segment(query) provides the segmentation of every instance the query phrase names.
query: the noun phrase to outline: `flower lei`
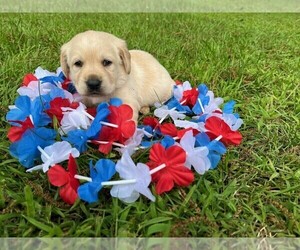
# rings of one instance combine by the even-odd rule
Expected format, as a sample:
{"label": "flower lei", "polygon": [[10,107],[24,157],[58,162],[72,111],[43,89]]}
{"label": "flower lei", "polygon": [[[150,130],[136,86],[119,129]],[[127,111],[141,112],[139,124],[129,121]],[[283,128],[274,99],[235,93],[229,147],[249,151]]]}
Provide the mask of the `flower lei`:
{"label": "flower lei", "polygon": [[[173,189],[175,185],[180,186],[188,186],[193,182],[195,172],[202,174],[211,169],[216,168],[228,145],[240,145],[242,137],[238,129],[243,124],[238,114],[233,112],[235,101],[230,101],[224,104],[222,110],[220,106],[223,102],[223,98],[215,98],[213,92],[208,90],[207,86],[203,84],[193,88],[189,82],[177,82],[173,97],[165,103],[155,105],[154,117],[145,117],[141,125],[136,126],[132,118],[133,112],[130,106],[122,104],[121,100],[115,98],[106,103],[99,104],[97,108],[88,108],[80,102],[80,98],[70,80],[66,79],[60,68],[54,73],[38,67],[33,74],[28,74],[24,77],[22,85],[17,91],[19,95],[15,101],[14,105],[10,106],[6,118],[11,126],[8,132],[8,137],[11,142],[9,150],[12,156],[18,159],[28,172],[41,170],[46,173],[51,184],[58,187],[60,196],[66,203],[73,204],[78,198],[90,203],[98,201],[99,193],[104,186],[112,186],[110,194],[125,202],[130,203],[136,201],[141,194],[155,202],[155,196],[151,193],[149,186],[151,182],[155,183],[155,190],[158,195]],[[92,160],[89,164],[90,176],[83,176],[78,174],[75,158],[88,151],[88,146],[97,147],[102,154],[106,155],[113,150],[118,151],[122,157],[116,163],[110,159],[100,159],[94,164]],[[149,149],[149,160],[145,163],[135,163],[131,157],[136,151]],[[61,164],[65,161],[69,161],[65,169]],[[111,180],[118,173],[119,178]]]}

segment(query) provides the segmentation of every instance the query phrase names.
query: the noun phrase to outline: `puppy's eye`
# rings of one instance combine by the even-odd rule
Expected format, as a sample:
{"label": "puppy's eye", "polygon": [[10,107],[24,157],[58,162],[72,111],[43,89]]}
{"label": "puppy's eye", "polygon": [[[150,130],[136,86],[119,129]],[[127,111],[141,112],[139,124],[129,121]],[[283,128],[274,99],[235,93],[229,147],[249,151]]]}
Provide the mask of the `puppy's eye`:
{"label": "puppy's eye", "polygon": [[105,66],[106,67],[111,65],[112,63],[110,60],[104,59],[102,63],[104,67]]}
{"label": "puppy's eye", "polygon": [[82,67],[83,66],[83,62],[79,60],[77,61],[73,64],[77,67]]}

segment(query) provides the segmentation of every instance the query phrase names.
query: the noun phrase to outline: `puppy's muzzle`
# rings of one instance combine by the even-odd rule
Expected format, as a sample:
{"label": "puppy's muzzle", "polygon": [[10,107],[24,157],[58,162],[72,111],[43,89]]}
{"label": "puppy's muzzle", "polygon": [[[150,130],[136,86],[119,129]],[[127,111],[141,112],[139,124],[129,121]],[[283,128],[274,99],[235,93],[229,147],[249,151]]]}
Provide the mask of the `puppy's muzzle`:
{"label": "puppy's muzzle", "polygon": [[100,92],[101,85],[102,81],[100,79],[96,78],[91,78],[87,80],[86,83],[88,90],[91,94],[98,93]]}

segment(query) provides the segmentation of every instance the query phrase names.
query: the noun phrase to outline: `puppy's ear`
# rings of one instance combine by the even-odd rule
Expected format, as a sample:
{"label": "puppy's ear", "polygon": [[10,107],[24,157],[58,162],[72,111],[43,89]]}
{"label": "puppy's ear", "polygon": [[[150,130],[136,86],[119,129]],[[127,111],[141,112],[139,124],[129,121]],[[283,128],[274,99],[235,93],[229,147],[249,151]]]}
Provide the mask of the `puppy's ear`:
{"label": "puppy's ear", "polygon": [[126,72],[128,74],[130,74],[131,70],[131,57],[129,52],[125,41],[123,41],[121,46],[119,48],[119,54]]}
{"label": "puppy's ear", "polygon": [[64,44],[61,48],[60,61],[60,65],[61,63],[62,70],[66,77],[68,78],[70,73],[70,68],[67,62],[67,50],[68,44]]}

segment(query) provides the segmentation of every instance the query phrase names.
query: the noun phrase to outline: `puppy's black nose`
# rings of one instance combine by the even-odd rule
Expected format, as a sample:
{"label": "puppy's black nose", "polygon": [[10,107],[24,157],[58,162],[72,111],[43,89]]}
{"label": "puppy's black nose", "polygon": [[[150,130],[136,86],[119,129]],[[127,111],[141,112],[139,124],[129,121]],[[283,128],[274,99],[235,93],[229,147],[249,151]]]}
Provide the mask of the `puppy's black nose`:
{"label": "puppy's black nose", "polygon": [[87,85],[89,90],[94,91],[95,91],[99,90],[102,82],[101,80],[94,78],[90,78],[92,79],[88,79],[86,82]]}

